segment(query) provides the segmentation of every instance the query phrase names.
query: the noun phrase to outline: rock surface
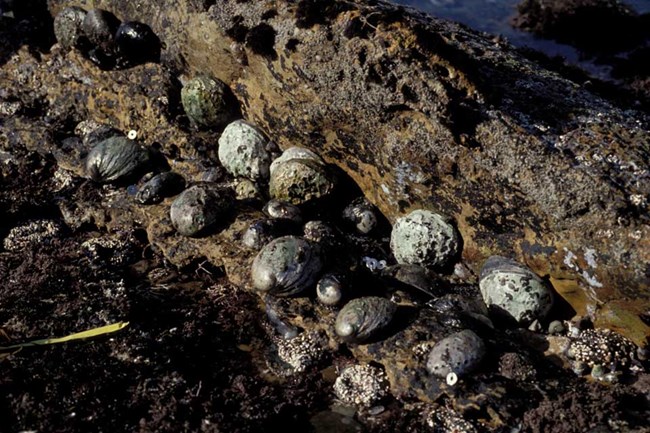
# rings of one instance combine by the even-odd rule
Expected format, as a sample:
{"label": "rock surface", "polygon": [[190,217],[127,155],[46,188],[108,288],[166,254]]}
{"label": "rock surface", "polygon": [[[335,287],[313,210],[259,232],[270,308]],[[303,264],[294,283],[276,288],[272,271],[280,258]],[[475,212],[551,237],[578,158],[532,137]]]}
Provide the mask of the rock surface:
{"label": "rock surface", "polygon": [[[487,257],[494,254],[509,256],[530,266],[537,274],[549,277],[556,290],[580,313],[593,312],[597,319],[641,341],[649,330],[637,317],[649,307],[650,283],[647,267],[650,257],[647,204],[650,191],[647,118],[641,113],[617,108],[578,85],[521,57],[512,47],[488,39],[466,28],[382,3],[323,3],[324,13],[315,13],[308,2],[278,2],[271,6],[257,2],[228,2],[207,8],[199,3],[170,0],[152,6],[129,0],[103,0],[95,4],[150,25],[167,46],[161,56],[165,64],[191,75],[207,72],[227,83],[241,102],[246,117],[262,127],[283,149],[297,144],[315,150],[329,162],[339,165],[391,222],[414,207],[442,210],[456,220],[464,242],[463,260],[476,274]],[[56,116],[62,117],[76,94],[86,103],[74,110],[126,129],[137,123],[151,142],[158,141],[164,148],[173,145],[183,154],[195,151],[184,144],[200,139],[179,133],[149,100],[168,105],[177,94],[165,70],[148,64],[151,79],[140,92],[160,94],[139,103],[130,90],[127,76],[102,77],[71,55],[51,58],[51,63],[60,63],[63,73],[77,75],[76,92],[61,92],[65,80],[36,71],[31,81],[49,83],[40,91]],[[51,0],[49,4],[52,15],[69,5],[88,6],[87,2]],[[90,86],[90,82],[116,82],[112,87]]]}

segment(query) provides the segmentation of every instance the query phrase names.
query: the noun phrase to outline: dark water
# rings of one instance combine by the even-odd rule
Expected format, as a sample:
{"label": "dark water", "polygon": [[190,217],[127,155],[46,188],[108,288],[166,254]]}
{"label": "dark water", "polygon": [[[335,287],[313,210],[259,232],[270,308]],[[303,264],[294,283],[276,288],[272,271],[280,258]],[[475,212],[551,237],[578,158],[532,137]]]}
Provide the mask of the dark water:
{"label": "dark water", "polygon": [[[426,12],[434,16],[459,22],[477,30],[506,37],[513,45],[520,47],[529,47],[542,52],[552,57],[561,56],[565,58],[567,63],[578,65],[594,76],[603,79],[609,79],[610,67],[596,64],[583,56],[574,47],[535,37],[528,33],[517,30],[510,25],[510,20],[516,13],[516,6],[521,0],[393,0],[394,3],[412,7]],[[650,12],[650,0],[632,0],[625,2],[639,13]]]}

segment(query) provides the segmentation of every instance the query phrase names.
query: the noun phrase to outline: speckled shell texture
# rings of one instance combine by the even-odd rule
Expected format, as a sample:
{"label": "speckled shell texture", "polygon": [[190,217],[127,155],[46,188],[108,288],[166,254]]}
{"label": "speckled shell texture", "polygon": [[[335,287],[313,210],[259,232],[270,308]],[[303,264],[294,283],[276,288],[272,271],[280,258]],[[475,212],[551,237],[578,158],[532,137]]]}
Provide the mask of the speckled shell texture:
{"label": "speckled shell texture", "polygon": [[225,98],[227,86],[222,82],[206,76],[198,76],[188,81],[181,90],[181,101],[186,114],[193,125],[200,127],[219,127],[225,125],[230,118],[231,113]]}
{"label": "speckled shell texture", "polygon": [[317,297],[320,302],[325,305],[332,306],[336,305],[342,300],[342,285],[340,279],[335,275],[331,274],[327,274],[320,279],[317,285]]}
{"label": "speckled shell texture", "polygon": [[253,286],[257,291],[269,293],[276,296],[288,296],[297,294],[314,285],[318,278],[322,268],[322,261],[320,245],[296,236],[283,236],[272,241],[261,249],[253,261],[251,275]]}
{"label": "speckled shell texture", "polygon": [[455,228],[440,215],[427,210],[416,210],[405,216],[397,219],[392,230],[390,243],[392,251],[398,263],[403,264],[416,264],[428,267],[438,267],[446,265],[450,260],[458,254],[460,246],[459,236]]}
{"label": "speckled shell texture", "polygon": [[206,230],[217,223],[219,219],[230,211],[234,202],[234,192],[230,189],[211,184],[205,184],[203,185],[195,185],[185,190],[175,199],[170,208],[170,216],[173,226],[181,235],[188,236],[198,236],[204,234]]}
{"label": "speckled shell texture", "polygon": [[334,188],[334,180],[321,159],[314,153],[306,149],[293,147],[287,150],[271,164],[270,170],[269,193],[273,198],[297,205],[319,199],[330,194]]}
{"label": "speckled shell texture", "polygon": [[465,330],[452,334],[436,343],[429,354],[426,367],[429,372],[444,379],[450,373],[454,373],[459,376],[463,376],[476,368],[484,356],[486,351],[484,341],[471,330]]}
{"label": "speckled shell texture", "polygon": [[99,143],[91,149],[86,158],[85,165],[86,174],[91,179],[98,182],[113,182],[128,178],[135,175],[147,167],[150,161],[150,156],[148,150],[144,148],[134,141],[124,137],[116,136],[107,139]]}
{"label": "speckled shell texture", "polygon": [[218,141],[219,146],[218,151],[218,156],[221,163],[228,172],[233,175],[247,178],[256,181],[265,181],[269,178],[270,160],[270,155],[266,149],[267,141],[263,134],[252,125],[242,120],[237,120],[227,125]]}
{"label": "speckled shell texture", "polygon": [[509,315],[521,324],[527,324],[536,319],[543,319],[551,308],[553,303],[553,296],[551,292],[538,276],[525,266],[520,264],[513,260],[499,256],[492,256],[486,262],[481,270],[479,283],[481,294],[487,306],[500,312]]}
{"label": "speckled shell texture", "polygon": [[390,323],[396,310],[396,305],[389,300],[384,298],[370,296],[350,300],[340,311],[336,319],[335,328],[336,333],[345,341],[359,343],[366,341],[387,327]]}
{"label": "speckled shell texture", "polygon": [[61,47],[67,50],[76,47],[79,43],[81,38],[84,36],[82,26],[84,19],[86,15],[86,11],[80,7],[72,6],[64,9],[54,18],[53,27],[55,36]]}

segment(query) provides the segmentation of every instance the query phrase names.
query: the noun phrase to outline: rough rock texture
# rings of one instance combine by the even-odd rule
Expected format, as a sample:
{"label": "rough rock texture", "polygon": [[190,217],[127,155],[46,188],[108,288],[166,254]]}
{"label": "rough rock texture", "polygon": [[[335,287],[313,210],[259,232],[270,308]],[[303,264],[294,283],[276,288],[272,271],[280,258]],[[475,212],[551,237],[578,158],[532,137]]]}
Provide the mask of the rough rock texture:
{"label": "rough rock texture", "polygon": [[[648,308],[650,291],[647,201],[650,192],[647,119],[641,113],[617,108],[577,85],[519,56],[514,49],[462,27],[379,2],[221,2],[208,8],[205,3],[173,0],[146,4],[131,0],[105,0],[92,3],[126,18],[149,24],[167,46],[161,56],[166,65],[186,74],[210,73],[230,85],[241,104],[244,115],[263,129],[283,148],[298,144],[309,148],[342,168],[391,221],[418,206],[444,212],[455,218],[464,241],[463,258],[475,273],[488,255],[499,254],[519,259],[541,275],[548,275],[555,288],[580,313],[594,313],[597,318],[641,341],[648,328],[636,316]],[[73,94],[85,101],[85,114],[128,129],[144,111],[157,109],[136,104],[131,95],[120,94],[120,88],[89,87],[81,77],[71,84],[81,91],[60,93],[49,85],[43,96],[55,110],[72,105]],[[161,124],[137,123],[150,140],[188,152],[182,145],[191,139],[165,130],[166,119]],[[69,5],[89,6],[90,2],[53,0],[48,3],[52,14]],[[165,88],[140,82],[145,92],[160,92]],[[52,58],[51,62],[74,61],[74,55]],[[31,80],[51,80],[36,72]],[[157,99],[165,104],[166,93]],[[96,103],[107,98],[114,103]]]}

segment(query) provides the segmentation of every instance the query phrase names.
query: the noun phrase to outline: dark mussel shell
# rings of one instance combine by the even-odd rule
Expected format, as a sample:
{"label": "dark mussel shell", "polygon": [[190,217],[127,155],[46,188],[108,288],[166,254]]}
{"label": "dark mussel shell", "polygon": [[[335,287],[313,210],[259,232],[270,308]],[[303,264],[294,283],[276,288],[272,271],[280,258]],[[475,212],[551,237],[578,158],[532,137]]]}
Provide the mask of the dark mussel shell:
{"label": "dark mussel shell", "polygon": [[142,22],[123,22],[119,27],[115,35],[115,42],[119,55],[123,57],[132,64],[149,61],[159,61],[161,45],[158,37],[149,26]]}
{"label": "dark mussel shell", "polygon": [[135,198],[140,204],[154,204],[159,203],[166,197],[170,197],[180,193],[185,187],[185,179],[180,174],[172,172],[164,172],[156,175],[146,182],[139,190]]}
{"label": "dark mussel shell", "polygon": [[114,136],[99,143],[91,149],[86,158],[85,169],[87,176],[91,179],[97,182],[113,182],[129,180],[142,173],[150,166],[151,160],[149,151],[134,141],[124,137],[118,136]]}

